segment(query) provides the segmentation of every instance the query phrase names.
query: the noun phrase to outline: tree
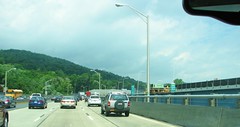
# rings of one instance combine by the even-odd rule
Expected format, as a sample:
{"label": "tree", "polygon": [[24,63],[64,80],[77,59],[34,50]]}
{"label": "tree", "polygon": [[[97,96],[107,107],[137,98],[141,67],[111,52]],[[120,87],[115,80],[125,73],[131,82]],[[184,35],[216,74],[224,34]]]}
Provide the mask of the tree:
{"label": "tree", "polygon": [[178,78],[174,80],[175,85],[183,84],[185,82],[181,79],[178,79]]}

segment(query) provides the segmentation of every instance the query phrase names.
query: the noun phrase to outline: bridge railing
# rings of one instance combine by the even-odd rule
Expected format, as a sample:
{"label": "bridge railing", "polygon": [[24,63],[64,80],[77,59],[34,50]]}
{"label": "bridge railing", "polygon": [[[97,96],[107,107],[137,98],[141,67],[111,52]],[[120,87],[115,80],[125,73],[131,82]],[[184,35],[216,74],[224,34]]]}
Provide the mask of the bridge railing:
{"label": "bridge railing", "polygon": [[162,95],[144,96],[130,96],[130,101],[141,102],[147,102],[148,97],[150,101],[150,103],[175,104],[173,105],[190,105],[205,106],[216,107],[231,108],[236,109],[240,109],[240,94],[214,94],[210,95]]}
{"label": "bridge railing", "polygon": [[210,88],[213,87],[211,88],[218,87],[224,87],[228,88],[229,86],[229,88],[234,87],[238,87],[240,84],[240,78],[232,78],[230,79],[225,79],[217,80],[219,79],[209,81],[197,82],[190,83],[186,83],[178,85],[176,85],[177,89],[181,90],[182,89],[186,89],[201,88],[208,88],[206,87]]}

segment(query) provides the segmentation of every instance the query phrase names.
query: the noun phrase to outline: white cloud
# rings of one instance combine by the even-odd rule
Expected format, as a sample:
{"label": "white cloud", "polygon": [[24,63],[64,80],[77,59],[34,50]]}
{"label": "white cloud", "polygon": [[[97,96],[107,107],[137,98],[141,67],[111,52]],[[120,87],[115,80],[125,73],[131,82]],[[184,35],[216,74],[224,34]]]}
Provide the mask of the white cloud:
{"label": "white cloud", "polygon": [[[16,0],[4,1],[0,0],[0,47],[4,49],[14,48],[29,50],[70,60],[85,66],[95,68],[105,68],[109,71],[122,75],[135,77],[141,71],[146,71],[146,25],[140,18],[127,8],[118,8],[114,7],[115,1],[109,0],[44,0],[37,1],[21,0]],[[229,77],[239,75],[238,71],[233,71],[230,67],[234,67],[237,70],[240,66],[236,63],[240,63],[238,43],[239,30],[235,27],[224,24],[210,18],[191,16],[185,13],[182,8],[181,1],[177,0],[173,2],[165,1],[148,0],[138,1],[118,0],[115,2],[129,4],[145,14],[150,14],[150,35],[150,46],[151,82],[156,82],[160,79],[167,82],[171,82],[173,77],[181,78],[188,81],[193,80],[200,81],[198,80],[210,79],[218,77]],[[174,69],[175,76],[171,75]],[[144,75],[141,80],[145,80]]]}
{"label": "white cloud", "polygon": [[178,63],[178,62],[182,63],[180,62],[184,62],[184,63],[189,61],[191,57],[190,54],[191,53],[186,52],[182,52],[184,53],[181,53],[173,59],[174,61]]}

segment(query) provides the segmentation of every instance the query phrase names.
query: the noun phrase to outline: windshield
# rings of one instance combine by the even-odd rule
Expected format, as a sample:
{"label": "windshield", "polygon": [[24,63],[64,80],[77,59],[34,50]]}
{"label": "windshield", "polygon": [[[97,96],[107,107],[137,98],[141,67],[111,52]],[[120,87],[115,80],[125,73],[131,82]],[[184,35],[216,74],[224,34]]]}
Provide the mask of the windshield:
{"label": "windshield", "polygon": [[110,99],[113,100],[128,100],[127,96],[125,95],[112,95]]}
{"label": "windshield", "polygon": [[[9,127],[135,127],[196,126],[184,124],[188,123],[205,124],[210,123],[215,125],[203,125],[207,127],[216,126],[231,126],[229,122],[239,122],[233,117],[228,121],[229,116],[238,116],[240,105],[240,76],[239,41],[240,31],[239,27],[232,26],[206,17],[193,16],[186,13],[182,6],[182,0],[0,0],[0,94],[13,97],[13,104],[8,103],[4,106],[6,113],[0,116],[0,124],[8,121]],[[7,95],[7,90],[22,90],[11,95]],[[240,5],[229,5],[233,11],[237,11]],[[1,116],[9,116],[9,120],[2,118]],[[44,101],[29,101],[40,99]],[[190,0],[199,2],[200,0]],[[220,0],[211,0],[215,2]]]}

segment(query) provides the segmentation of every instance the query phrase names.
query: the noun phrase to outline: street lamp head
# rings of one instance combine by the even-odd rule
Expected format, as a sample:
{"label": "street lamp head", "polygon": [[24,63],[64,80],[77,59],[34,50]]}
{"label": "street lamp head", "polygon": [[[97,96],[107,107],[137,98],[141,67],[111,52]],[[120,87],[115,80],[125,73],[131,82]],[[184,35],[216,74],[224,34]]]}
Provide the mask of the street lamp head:
{"label": "street lamp head", "polygon": [[115,6],[117,7],[121,7],[125,5],[123,4],[122,4],[116,3]]}

